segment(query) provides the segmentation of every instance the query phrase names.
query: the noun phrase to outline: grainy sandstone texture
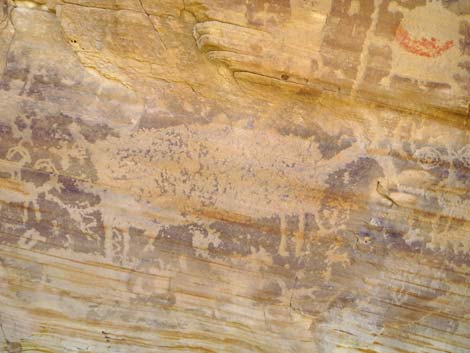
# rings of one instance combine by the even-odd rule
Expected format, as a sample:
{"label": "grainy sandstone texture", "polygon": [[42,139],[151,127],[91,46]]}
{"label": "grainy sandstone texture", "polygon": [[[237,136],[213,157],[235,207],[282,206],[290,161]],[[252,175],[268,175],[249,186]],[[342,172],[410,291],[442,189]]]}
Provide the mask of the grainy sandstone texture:
{"label": "grainy sandstone texture", "polygon": [[470,0],[49,0],[23,1],[0,0],[0,339],[2,352],[84,353],[141,352],[325,353],[340,352],[385,353],[469,353],[470,347]]}

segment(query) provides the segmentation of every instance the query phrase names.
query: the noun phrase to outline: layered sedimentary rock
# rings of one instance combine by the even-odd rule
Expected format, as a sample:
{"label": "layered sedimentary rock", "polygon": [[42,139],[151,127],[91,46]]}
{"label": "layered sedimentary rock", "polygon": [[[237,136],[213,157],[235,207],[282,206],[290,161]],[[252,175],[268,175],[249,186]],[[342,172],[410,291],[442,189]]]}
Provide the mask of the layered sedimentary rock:
{"label": "layered sedimentary rock", "polygon": [[470,3],[465,0],[331,0],[313,1],[291,0],[57,0],[23,1],[0,0],[0,337],[3,352],[369,352],[470,352]]}

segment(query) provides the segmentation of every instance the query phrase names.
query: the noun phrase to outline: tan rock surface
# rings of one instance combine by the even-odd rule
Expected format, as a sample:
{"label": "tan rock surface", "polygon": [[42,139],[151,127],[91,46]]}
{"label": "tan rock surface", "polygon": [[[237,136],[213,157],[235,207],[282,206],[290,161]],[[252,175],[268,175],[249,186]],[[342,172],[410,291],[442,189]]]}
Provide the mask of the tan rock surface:
{"label": "tan rock surface", "polygon": [[291,0],[57,0],[23,1],[0,0],[0,336],[2,352],[297,352],[415,352],[470,352],[470,48],[470,6],[468,1],[334,0],[311,1]]}

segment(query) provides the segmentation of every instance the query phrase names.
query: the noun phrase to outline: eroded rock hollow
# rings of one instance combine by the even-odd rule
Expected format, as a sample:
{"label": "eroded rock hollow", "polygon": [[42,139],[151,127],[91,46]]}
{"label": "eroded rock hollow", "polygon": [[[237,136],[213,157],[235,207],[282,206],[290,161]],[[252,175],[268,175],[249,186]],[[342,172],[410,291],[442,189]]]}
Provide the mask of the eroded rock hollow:
{"label": "eroded rock hollow", "polygon": [[469,353],[470,349],[470,0],[48,0],[22,1],[0,0],[0,342],[1,352],[86,353],[134,352],[291,353]]}

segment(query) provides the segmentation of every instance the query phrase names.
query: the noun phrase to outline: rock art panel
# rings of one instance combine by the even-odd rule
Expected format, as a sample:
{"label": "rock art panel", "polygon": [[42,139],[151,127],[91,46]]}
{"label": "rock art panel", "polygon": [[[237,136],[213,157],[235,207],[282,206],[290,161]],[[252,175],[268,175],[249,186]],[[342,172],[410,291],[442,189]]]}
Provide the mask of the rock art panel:
{"label": "rock art panel", "polygon": [[6,352],[280,352],[467,352],[470,346],[468,317],[470,143],[465,106],[468,102],[466,62],[466,27],[468,11],[465,1],[260,1],[61,0],[0,2],[0,152],[0,348]]}

